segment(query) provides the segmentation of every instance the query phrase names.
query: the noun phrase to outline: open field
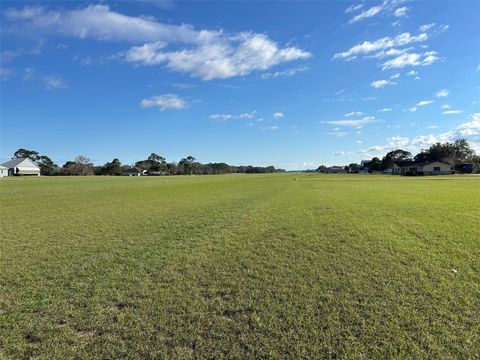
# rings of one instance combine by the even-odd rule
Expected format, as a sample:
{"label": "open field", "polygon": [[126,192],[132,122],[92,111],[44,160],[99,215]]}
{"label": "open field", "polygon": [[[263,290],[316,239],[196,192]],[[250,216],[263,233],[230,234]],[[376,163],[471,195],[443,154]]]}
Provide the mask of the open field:
{"label": "open field", "polygon": [[480,358],[480,177],[411,178],[345,175],[274,174],[197,177],[112,177],[18,178],[0,180],[1,240],[0,263],[0,358],[75,358],[242,358]]}

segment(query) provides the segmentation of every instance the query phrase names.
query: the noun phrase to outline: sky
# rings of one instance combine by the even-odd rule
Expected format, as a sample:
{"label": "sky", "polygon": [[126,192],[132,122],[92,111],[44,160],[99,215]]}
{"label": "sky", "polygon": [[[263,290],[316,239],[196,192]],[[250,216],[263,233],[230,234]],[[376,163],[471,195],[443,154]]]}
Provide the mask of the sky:
{"label": "sky", "polygon": [[7,161],[18,148],[32,149],[49,156],[60,165],[82,153],[98,165],[118,157],[125,164],[131,164],[155,152],[173,162],[192,154],[200,162],[224,162],[235,165],[271,165],[289,170],[316,168],[321,164],[342,165],[384,155],[388,151],[399,148],[416,153],[434,143],[464,138],[480,153],[480,1],[307,1],[246,1],[196,2],[139,0],[106,2],[54,1],[43,2],[1,1],[0,161]]}

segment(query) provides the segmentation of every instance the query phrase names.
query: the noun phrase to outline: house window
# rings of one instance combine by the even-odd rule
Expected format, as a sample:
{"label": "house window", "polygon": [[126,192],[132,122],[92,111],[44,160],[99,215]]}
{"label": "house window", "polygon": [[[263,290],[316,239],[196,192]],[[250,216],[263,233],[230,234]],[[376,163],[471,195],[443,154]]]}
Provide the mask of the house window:
{"label": "house window", "polygon": [[433,170],[434,171],[438,172],[442,170],[441,169],[440,167],[434,167]]}

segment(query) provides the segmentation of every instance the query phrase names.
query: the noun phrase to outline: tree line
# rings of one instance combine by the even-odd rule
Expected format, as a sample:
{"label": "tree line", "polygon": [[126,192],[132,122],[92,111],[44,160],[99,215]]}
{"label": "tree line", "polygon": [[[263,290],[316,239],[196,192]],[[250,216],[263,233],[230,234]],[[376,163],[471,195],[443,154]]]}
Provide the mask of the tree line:
{"label": "tree line", "polygon": [[136,168],[142,171],[149,175],[161,175],[165,176],[180,175],[214,175],[219,174],[242,173],[250,174],[259,173],[266,173],[283,172],[283,169],[277,169],[273,166],[264,167],[247,165],[248,166],[234,166],[223,163],[210,163],[204,164],[199,162],[192,156],[188,156],[177,162],[167,162],[166,158],[152,152],[146,159],[137,161],[134,165],[122,164],[118,158],[99,166],[94,165],[88,157],[81,155],[76,156],[73,160],[67,162],[61,166],[55,164],[51,158],[45,155],[41,155],[36,151],[21,148],[17,150],[13,155],[12,159],[23,158],[28,158],[39,166],[42,175],[60,176],[77,175],[83,176],[90,175],[105,175],[118,176],[123,175]]}
{"label": "tree line", "polygon": [[[381,158],[377,157],[372,158],[368,166],[368,172],[379,172],[386,171],[393,168],[394,163],[400,161],[416,163],[432,162],[437,161],[443,161],[452,165],[453,169],[459,172],[465,172],[480,171],[480,156],[476,154],[474,150],[465,139],[459,139],[453,142],[446,142],[442,143],[438,142],[432,145],[428,149],[424,149],[414,156],[411,152],[401,149],[397,149],[389,152]],[[360,164],[356,163],[352,163],[343,167],[344,172],[357,173],[362,169]],[[328,172],[328,166],[322,165],[315,170],[318,172]],[[471,167],[466,167],[465,164],[471,164]]]}

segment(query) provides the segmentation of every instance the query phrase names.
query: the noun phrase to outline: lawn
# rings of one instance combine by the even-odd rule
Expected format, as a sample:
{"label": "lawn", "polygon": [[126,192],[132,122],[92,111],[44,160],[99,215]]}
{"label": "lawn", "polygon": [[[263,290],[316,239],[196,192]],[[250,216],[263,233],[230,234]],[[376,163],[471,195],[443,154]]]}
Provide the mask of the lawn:
{"label": "lawn", "polygon": [[458,176],[414,178],[360,175],[277,174],[174,177],[120,177],[8,178],[0,181],[1,248],[0,255],[0,358],[88,359],[153,358],[256,358],[367,358],[480,358],[480,176]]}

